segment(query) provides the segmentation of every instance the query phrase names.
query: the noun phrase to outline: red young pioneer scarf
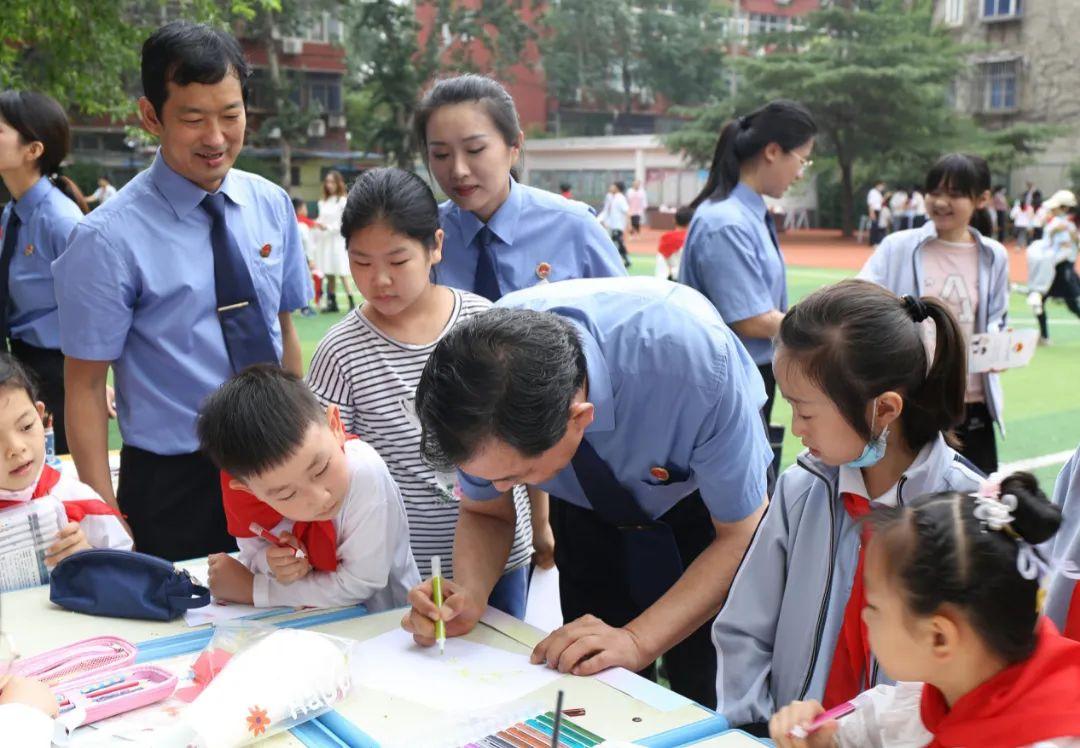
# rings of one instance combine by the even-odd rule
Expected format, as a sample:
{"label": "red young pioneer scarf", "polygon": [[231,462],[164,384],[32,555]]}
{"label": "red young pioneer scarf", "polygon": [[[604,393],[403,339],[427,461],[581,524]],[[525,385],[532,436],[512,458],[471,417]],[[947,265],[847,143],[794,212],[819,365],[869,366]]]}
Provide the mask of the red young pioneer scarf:
{"label": "red young pioneer scarf", "polygon": [[1075,583],[1066,617],[1064,635],[1072,640],[1080,642],[1080,580]]}
{"label": "red young pioneer scarf", "polygon": [[[249,528],[253,521],[269,531],[284,518],[281,514],[249,492],[230,487],[231,475],[221,470],[221,487],[228,532],[236,538],[256,537]],[[295,521],[292,532],[301,543],[314,568],[321,571],[336,571],[338,563],[336,530],[332,520],[321,520],[310,522]],[[346,441],[359,438],[346,434]]]}
{"label": "red young pioneer scarf", "polygon": [[[864,527],[852,588],[844,612],[843,620],[826,685],[822,704],[827,710],[853,698],[863,691],[871,656],[867,631],[861,615],[866,603],[863,576],[865,548],[870,536]],[[868,498],[846,492],[841,495],[845,510],[853,520],[858,520],[870,512],[871,506]]]}
{"label": "red young pioneer scarf", "polygon": [[[221,487],[228,532],[236,538],[256,537],[249,528],[252,523],[257,523],[265,529],[272,529],[283,519],[282,515],[247,491],[230,487],[231,475],[221,470]],[[295,521],[292,531],[303,547],[313,567],[321,571],[335,571],[338,563],[336,531],[331,519],[311,522]]]}
{"label": "red young pioneer scarf", "polygon": [[924,684],[920,707],[922,723],[935,737],[927,748],[1013,748],[1055,738],[1080,736],[1080,643],[1061,636],[1051,621],[1044,617],[1037,623],[1037,647],[1029,659],[1005,669],[962,697],[949,709],[941,692],[930,684]]}
{"label": "red young pioneer scarf", "polygon": [[[110,515],[120,517],[118,512],[102,500],[95,498],[76,500],[60,500],[64,507],[69,521],[78,522],[88,515]],[[31,501],[49,496],[62,477],[60,472],[44,463],[42,472],[37,484],[31,496]],[[2,500],[0,504],[0,509],[21,505],[26,502]]]}

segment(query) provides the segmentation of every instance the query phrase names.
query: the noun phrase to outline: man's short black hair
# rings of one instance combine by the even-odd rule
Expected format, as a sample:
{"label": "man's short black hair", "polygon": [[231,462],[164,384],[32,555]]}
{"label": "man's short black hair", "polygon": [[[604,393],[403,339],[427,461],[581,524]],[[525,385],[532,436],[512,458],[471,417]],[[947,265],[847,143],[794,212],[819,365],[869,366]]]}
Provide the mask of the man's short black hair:
{"label": "man's short black hair", "polygon": [[259,364],[247,368],[227,381],[204,401],[197,422],[197,431],[201,448],[217,467],[242,480],[262,473],[283,463],[297,452],[312,425],[326,423],[325,410],[303,380],[275,365]]}
{"label": "man's short black hair", "polygon": [[243,98],[246,103],[251,70],[236,39],[226,32],[205,24],[199,24],[188,21],[173,21],[159,28],[144,42],[142,50],[141,75],[144,94],[160,119],[167,96],[167,81],[182,87],[194,83],[212,85],[222,81],[229,73],[238,76]]}
{"label": "man's short black hair", "polygon": [[515,309],[493,308],[452,329],[437,345],[424,368],[416,393],[416,410],[422,426],[421,451],[426,462],[443,470],[468,461],[489,438],[505,443],[529,458],[552,448],[566,433],[572,400],[585,381],[586,367],[582,346],[574,326],[554,313]]}

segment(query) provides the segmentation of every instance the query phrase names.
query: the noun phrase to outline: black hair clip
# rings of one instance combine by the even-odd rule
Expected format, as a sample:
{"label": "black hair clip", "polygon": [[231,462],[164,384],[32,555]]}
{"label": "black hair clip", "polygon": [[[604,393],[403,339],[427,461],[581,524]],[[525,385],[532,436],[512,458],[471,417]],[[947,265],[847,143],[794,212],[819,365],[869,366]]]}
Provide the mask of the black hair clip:
{"label": "black hair clip", "polygon": [[928,318],[929,314],[926,304],[919,298],[910,295],[906,295],[901,298],[905,308],[915,323],[920,323]]}

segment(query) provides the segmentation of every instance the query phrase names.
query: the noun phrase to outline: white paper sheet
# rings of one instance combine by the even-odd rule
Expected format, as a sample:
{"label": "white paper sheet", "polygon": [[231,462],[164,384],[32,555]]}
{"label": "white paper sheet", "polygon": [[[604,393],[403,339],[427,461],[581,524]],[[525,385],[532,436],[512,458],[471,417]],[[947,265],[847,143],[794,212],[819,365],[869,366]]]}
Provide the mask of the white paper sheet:
{"label": "white paper sheet", "polygon": [[222,622],[275,611],[285,614],[296,609],[288,607],[268,608],[259,608],[254,606],[232,603],[222,604],[212,601],[209,605],[184,611],[184,619],[187,626],[194,627],[209,623],[216,624]]}
{"label": "white paper sheet", "polygon": [[546,570],[537,567],[533,572],[530,582],[524,621],[546,632],[551,632],[563,625],[559,589],[559,573],[557,567]]}
{"label": "white paper sheet", "polygon": [[[254,606],[232,603],[222,605],[213,600],[209,605],[188,610],[184,614],[184,619],[187,626],[194,627],[210,623],[216,624],[222,622],[273,611],[277,611],[283,613],[292,611],[297,609],[291,607],[259,608]],[[191,576],[205,586],[208,578],[208,562],[205,558],[181,563],[177,565],[187,570]]]}
{"label": "white paper sheet", "polygon": [[1035,354],[1038,338],[1038,330],[1026,329],[978,334],[972,336],[970,344],[969,373],[981,373],[989,371],[999,371],[1027,365]]}
{"label": "white paper sheet", "polygon": [[515,700],[539,689],[562,677],[560,673],[541,665],[531,665],[526,654],[514,653],[459,638],[447,639],[445,654],[440,654],[438,647],[424,648],[415,645],[410,634],[399,628],[360,644],[356,651],[358,662],[358,685],[401,698],[444,712],[458,712],[483,708]]}

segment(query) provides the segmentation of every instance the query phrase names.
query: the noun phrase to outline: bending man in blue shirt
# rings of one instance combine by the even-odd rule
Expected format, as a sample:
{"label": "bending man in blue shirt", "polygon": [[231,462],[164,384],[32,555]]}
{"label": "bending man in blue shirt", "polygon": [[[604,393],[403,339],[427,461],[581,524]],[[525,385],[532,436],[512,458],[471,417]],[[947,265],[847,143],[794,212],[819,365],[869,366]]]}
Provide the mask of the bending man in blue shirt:
{"label": "bending man in blue shirt", "polygon": [[[160,139],[161,147],[151,167],[135,177],[73,232],[66,251],[53,265],[60,316],[60,343],[67,358],[66,375],[69,443],[81,477],[128,517],[137,549],[175,561],[236,548],[226,530],[218,472],[198,448],[194,422],[201,401],[240,368],[255,362],[279,362],[299,376],[302,367],[299,342],[289,314],[310,299],[310,281],[290,198],[283,189],[255,175],[231,168],[243,145],[248,67],[236,39],[208,26],[175,21],[157,30],[144,44],[142,58],[143,97],[138,101],[143,127]],[[118,421],[124,442],[121,459],[119,495],[114,497],[108,465],[105,400],[100,396],[109,364],[114,366]]]}
{"label": "bending man in blue shirt", "polygon": [[[425,458],[439,466],[458,466],[462,503],[455,544],[454,579],[441,612],[451,637],[473,629],[503,568],[513,536],[514,508],[508,491],[519,482],[540,486],[562,503],[553,523],[563,616],[569,622],[536,646],[532,659],[583,676],[618,665],[653,676],[653,662],[663,653],[671,687],[705,705],[715,704],[715,653],[709,641],[709,624],[723,603],[732,577],[764,511],[769,449],[759,418],[765,390],[753,362],[705,297],[685,287],[652,278],[576,279],[508,294],[492,309],[450,332],[437,346],[422,375],[416,397]],[[402,623],[421,644],[433,644],[433,620],[439,617],[428,581],[411,592],[412,610]]]}

